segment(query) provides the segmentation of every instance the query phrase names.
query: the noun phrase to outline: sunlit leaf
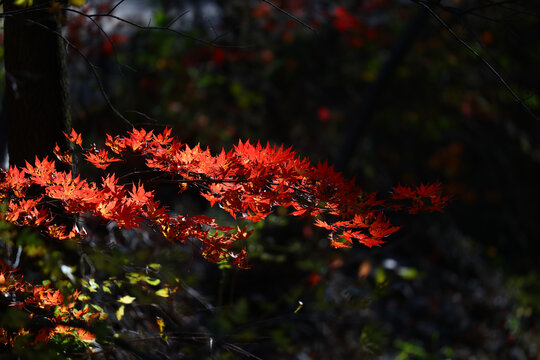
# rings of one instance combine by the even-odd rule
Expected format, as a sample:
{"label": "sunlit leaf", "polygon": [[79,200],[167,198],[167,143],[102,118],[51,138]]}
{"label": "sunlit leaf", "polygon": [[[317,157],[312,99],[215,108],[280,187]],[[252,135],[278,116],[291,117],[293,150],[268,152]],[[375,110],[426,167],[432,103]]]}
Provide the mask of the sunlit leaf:
{"label": "sunlit leaf", "polygon": [[161,281],[160,279],[146,278],[145,281],[149,284],[153,286],[155,286],[159,285]]}
{"label": "sunlit leaf", "polygon": [[397,272],[399,276],[407,280],[412,280],[418,277],[419,275],[419,273],[417,269],[409,267],[401,267],[399,268],[398,268]]}
{"label": "sunlit leaf", "polygon": [[120,320],[123,318],[124,314],[125,305],[121,305],[118,309],[115,314],[117,319]]}
{"label": "sunlit leaf", "polygon": [[165,328],[165,322],[160,317],[156,317],[156,322],[158,326],[160,334],[160,336],[162,339],[162,340],[166,341],[168,340],[168,336],[164,334]]}
{"label": "sunlit leaf", "polygon": [[119,302],[125,304],[130,304],[137,298],[127,295],[126,295],[117,300]]}
{"label": "sunlit leaf", "polygon": [[163,288],[161,289],[156,291],[155,294],[161,297],[168,297],[169,295],[169,289],[167,288]]}
{"label": "sunlit leaf", "polygon": [[28,7],[33,5],[33,0],[15,0],[14,3],[15,5],[24,7]]}
{"label": "sunlit leaf", "polygon": [[102,307],[98,305],[94,304],[90,304],[90,306],[91,306],[97,310],[101,312],[103,312],[104,311]]}
{"label": "sunlit leaf", "polygon": [[85,0],[69,0],[69,4],[76,7],[80,7],[84,5],[85,4]]}

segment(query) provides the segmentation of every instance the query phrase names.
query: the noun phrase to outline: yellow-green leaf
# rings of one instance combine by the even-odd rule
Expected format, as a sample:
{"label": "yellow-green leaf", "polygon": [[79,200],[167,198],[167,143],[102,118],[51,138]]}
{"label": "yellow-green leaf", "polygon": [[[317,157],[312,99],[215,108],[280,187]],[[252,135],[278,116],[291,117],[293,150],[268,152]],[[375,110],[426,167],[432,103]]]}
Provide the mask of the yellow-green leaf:
{"label": "yellow-green leaf", "polygon": [[103,308],[98,305],[92,304],[90,304],[93,308],[101,312],[104,312]]}
{"label": "yellow-green leaf", "polygon": [[85,4],[85,0],[69,0],[69,4],[74,6],[79,7],[83,6]]}
{"label": "yellow-green leaf", "polygon": [[130,304],[137,298],[130,296],[126,295],[117,300],[119,302],[125,304]]}
{"label": "yellow-green leaf", "polygon": [[162,281],[160,279],[146,278],[145,281],[149,284],[153,286],[160,285],[158,284]]}
{"label": "yellow-green leaf", "polygon": [[121,305],[116,312],[116,316],[118,320],[121,320],[124,315],[124,307],[126,306],[122,305]]}
{"label": "yellow-green leaf", "polygon": [[138,273],[128,273],[126,276],[131,284],[135,284],[139,282],[142,278],[140,274]]}
{"label": "yellow-green leaf", "polygon": [[24,7],[28,7],[33,5],[33,0],[15,0],[14,3],[15,5]]}
{"label": "yellow-green leaf", "polygon": [[169,289],[167,288],[163,288],[161,289],[156,291],[155,294],[162,297],[168,297],[169,295]]}
{"label": "yellow-green leaf", "polygon": [[77,299],[81,301],[89,301],[90,299],[90,297],[84,294],[80,294]]}

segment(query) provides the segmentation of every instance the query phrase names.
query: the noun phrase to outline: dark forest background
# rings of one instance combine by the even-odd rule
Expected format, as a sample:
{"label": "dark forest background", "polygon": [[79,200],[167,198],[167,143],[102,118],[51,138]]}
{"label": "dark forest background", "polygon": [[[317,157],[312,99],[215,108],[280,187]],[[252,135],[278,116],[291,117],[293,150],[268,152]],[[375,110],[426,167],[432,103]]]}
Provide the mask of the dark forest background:
{"label": "dark forest background", "polygon": [[[168,126],[185,143],[207,145],[216,152],[244,139],[288,145],[314,162],[327,160],[367,190],[386,192],[398,184],[440,183],[452,199],[444,213],[394,218],[403,228],[379,248],[331,249],[323,234],[307,222],[271,215],[253,234],[248,246],[253,269],[241,270],[204,263],[190,248],[171,248],[148,232],[96,227],[83,245],[88,257],[86,266],[60,245],[51,244],[33,233],[0,226],[2,256],[11,258],[22,248],[19,264],[27,279],[50,280],[59,288],[71,286],[69,275],[56,265],[69,263],[75,272],[91,266],[83,284],[92,289],[91,279],[99,284],[95,302],[114,316],[117,306],[99,286],[120,278],[125,291],[135,291],[128,277],[158,263],[152,275],[178,286],[173,300],[159,306],[170,332],[167,342],[156,331],[152,310],[127,307],[123,320],[112,320],[119,333],[138,347],[169,359],[521,359],[540,358],[540,193],[540,97],[538,1],[400,1],[382,0],[200,1],[146,0],[115,2],[89,0],[81,7],[67,12],[61,32],[70,45],[66,46],[71,124],[90,142],[103,143],[105,133],[123,133],[135,126],[160,131]],[[226,220],[226,216],[189,193],[178,196],[175,188],[163,188],[158,192],[171,208],[190,215],[204,213]],[[111,349],[101,349],[95,356],[107,356]],[[118,350],[118,358],[130,358],[131,354]]]}

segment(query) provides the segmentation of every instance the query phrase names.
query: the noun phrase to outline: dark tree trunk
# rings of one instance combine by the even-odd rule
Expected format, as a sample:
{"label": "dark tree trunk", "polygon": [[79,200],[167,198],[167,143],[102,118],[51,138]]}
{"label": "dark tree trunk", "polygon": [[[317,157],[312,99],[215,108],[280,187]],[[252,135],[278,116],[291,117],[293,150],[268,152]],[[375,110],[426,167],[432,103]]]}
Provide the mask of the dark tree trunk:
{"label": "dark tree trunk", "polygon": [[406,53],[414,43],[415,38],[424,25],[428,17],[428,12],[425,7],[421,7],[406,26],[400,36],[395,43],[388,58],[381,69],[375,81],[368,86],[362,101],[356,112],[354,113],[346,134],[338,156],[334,162],[336,170],[341,171],[346,171],[348,164],[354,153],[359,139],[361,138],[362,129],[367,126],[375,110],[379,100],[384,91],[391,81],[397,69],[403,60]]}
{"label": "dark tree trunk", "polygon": [[42,157],[50,155],[56,142],[60,143],[64,141],[62,131],[66,131],[70,125],[67,92],[67,81],[65,63],[65,54],[59,21],[55,15],[49,12],[50,1],[37,0],[32,7],[24,8],[13,5],[13,0],[5,0],[4,5],[5,14],[15,13],[6,17],[4,25],[4,45],[6,80],[5,102],[8,127],[8,149],[11,165],[24,165],[25,160],[33,162],[34,156]]}

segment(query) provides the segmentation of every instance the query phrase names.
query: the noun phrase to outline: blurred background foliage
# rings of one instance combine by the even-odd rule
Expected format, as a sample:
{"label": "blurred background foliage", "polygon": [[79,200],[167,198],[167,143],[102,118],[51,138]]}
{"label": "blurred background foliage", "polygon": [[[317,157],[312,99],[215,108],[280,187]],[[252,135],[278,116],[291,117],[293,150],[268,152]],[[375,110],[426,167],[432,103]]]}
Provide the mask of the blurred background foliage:
{"label": "blurred background foliage", "polygon": [[[190,246],[174,247],[147,230],[129,231],[87,221],[90,236],[80,244],[51,242],[40,235],[0,224],[2,257],[22,269],[28,282],[48,281],[67,292],[82,288],[95,308],[104,310],[115,332],[127,345],[120,347],[104,339],[92,357],[132,358],[133,348],[169,359],[465,359],[538,359],[540,351],[539,220],[540,104],[538,63],[540,48],[534,29],[538,27],[539,1],[485,1],[295,0],[274,2],[242,0],[215,1],[125,0],[113,12],[133,23],[69,13],[63,35],[85,55],[69,50],[68,59],[74,129],[81,131],[88,141],[103,142],[105,133],[123,132],[132,128],[114,114],[104,97],[100,85],[116,109],[134,125],[159,130],[168,125],[184,143],[209,145],[215,152],[242,139],[290,145],[314,162],[328,159],[368,190],[386,192],[394,185],[440,182],[454,199],[445,213],[393,219],[405,228],[378,249],[331,250],[326,239],[307,221],[280,217],[288,211],[281,208],[256,228],[247,245],[254,268],[244,271],[205,263]],[[159,196],[175,211],[189,215],[204,212],[225,222],[233,220],[187,192],[179,196],[174,188],[159,188]],[[89,0],[83,9],[86,14],[109,12],[117,3]],[[89,68],[89,62],[95,65],[101,85]]]}

